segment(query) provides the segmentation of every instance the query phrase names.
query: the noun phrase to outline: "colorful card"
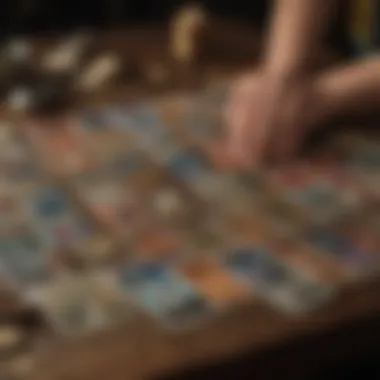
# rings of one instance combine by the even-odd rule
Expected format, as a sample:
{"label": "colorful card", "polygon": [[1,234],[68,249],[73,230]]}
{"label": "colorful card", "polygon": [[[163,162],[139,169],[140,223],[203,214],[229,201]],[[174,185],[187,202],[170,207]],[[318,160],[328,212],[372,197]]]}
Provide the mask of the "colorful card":
{"label": "colorful card", "polygon": [[49,266],[49,262],[48,258],[51,254],[36,233],[31,229],[26,226],[20,226],[17,228],[13,228],[6,232],[3,229],[0,239],[0,264],[4,271],[16,286],[25,287],[29,287],[44,283],[50,279],[53,275],[52,270]]}
{"label": "colorful card", "polygon": [[271,256],[261,249],[255,248],[244,248],[235,251],[227,258],[225,264],[228,269],[237,276],[248,283],[252,284],[253,289],[275,306],[286,312],[295,313],[305,312],[320,306],[331,298],[332,293],[330,288],[316,283],[297,274],[290,270]]}
{"label": "colorful card", "polygon": [[75,210],[68,197],[60,190],[54,187],[41,187],[36,189],[32,197],[28,199],[30,218],[44,243],[49,250],[59,250],[74,249],[79,247],[92,237],[93,231],[89,223],[87,223],[77,210]]}
{"label": "colorful card", "polygon": [[317,282],[336,288],[352,281],[355,276],[354,272],[349,266],[335,260],[323,254],[317,249],[304,242],[297,239],[286,237],[278,237],[274,235],[267,240],[267,247],[270,247],[271,251],[276,259],[291,268],[295,271],[315,280]]}
{"label": "colorful card", "polygon": [[286,168],[273,173],[270,177],[270,185],[274,192],[276,192],[275,197],[279,202],[284,201],[290,206],[289,210],[293,209],[293,213],[307,220],[312,223],[326,225],[339,221],[356,212],[360,207],[362,203],[361,197],[356,188],[352,187],[345,179],[345,186],[342,186],[342,178],[336,170],[321,170],[321,167],[315,166],[306,163],[292,169]]}
{"label": "colorful card", "polygon": [[344,265],[349,265],[356,272],[358,276],[369,275],[374,272],[379,268],[379,260],[376,254],[366,251],[364,246],[357,246],[347,237],[329,230],[317,229],[310,231],[308,239],[311,245],[315,247],[322,253],[329,255],[335,259],[344,263]]}
{"label": "colorful card", "polygon": [[0,177],[15,184],[25,185],[41,179],[41,170],[35,161],[31,151],[25,142],[17,134],[16,127],[10,124],[0,122]]}
{"label": "colorful card", "polygon": [[167,169],[174,177],[184,181],[192,183],[201,180],[204,175],[209,171],[208,165],[202,157],[190,151],[179,150],[166,161],[165,166]]}
{"label": "colorful card", "polygon": [[39,153],[41,164],[51,173],[65,177],[74,176],[87,171],[91,168],[96,167],[96,157],[92,156],[85,142],[84,136],[74,119],[63,119],[58,121],[47,121],[42,124],[37,123],[25,125],[25,132],[29,140]]}
{"label": "colorful card", "polygon": [[115,326],[133,316],[134,310],[132,305],[118,287],[115,276],[112,272],[104,271],[100,271],[89,274],[78,275],[69,275],[56,279],[47,286],[40,288],[28,293],[28,298],[30,303],[45,313],[47,320],[56,332],[65,336],[80,336]]}
{"label": "colorful card", "polygon": [[119,273],[121,285],[125,291],[133,297],[138,305],[155,318],[159,319],[167,328],[171,329],[186,328],[203,320],[208,316],[211,310],[211,306],[202,294],[198,293],[193,286],[178,274],[173,272],[165,265],[153,262],[138,265],[130,268],[126,268]]}
{"label": "colorful card", "polygon": [[217,307],[229,307],[246,302],[254,297],[254,293],[247,284],[240,282],[219,263],[215,260],[203,258],[196,259],[190,260],[179,266],[180,273],[185,277],[213,304]]}
{"label": "colorful card", "polygon": [[130,235],[149,224],[150,213],[148,212],[147,207],[143,204],[141,196],[133,188],[129,187],[120,180],[95,175],[94,177],[77,179],[75,185],[75,189],[79,197],[96,222],[108,229],[113,231],[118,234],[123,234],[127,239]]}

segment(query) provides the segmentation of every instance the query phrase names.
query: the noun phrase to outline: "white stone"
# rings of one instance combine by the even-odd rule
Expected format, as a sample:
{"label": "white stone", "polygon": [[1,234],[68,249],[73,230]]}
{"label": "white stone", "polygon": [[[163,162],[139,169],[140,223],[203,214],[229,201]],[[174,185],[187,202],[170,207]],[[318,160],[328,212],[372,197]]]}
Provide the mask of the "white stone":
{"label": "white stone", "polygon": [[24,88],[18,88],[20,89],[15,89],[11,91],[7,98],[10,106],[13,110],[19,111],[23,111],[27,109],[30,105],[32,100],[31,93],[30,91]]}

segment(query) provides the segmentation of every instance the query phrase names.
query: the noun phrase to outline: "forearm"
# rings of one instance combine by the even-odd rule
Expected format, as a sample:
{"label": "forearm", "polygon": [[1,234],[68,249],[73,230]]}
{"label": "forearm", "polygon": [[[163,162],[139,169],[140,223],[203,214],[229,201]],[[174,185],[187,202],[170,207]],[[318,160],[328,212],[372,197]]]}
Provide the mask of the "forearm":
{"label": "forearm", "polygon": [[268,48],[265,57],[265,63],[271,70],[289,73],[296,72],[307,67],[310,55],[313,49],[319,48],[330,21],[333,17],[337,8],[338,0],[276,0],[270,27],[268,44]]}
{"label": "forearm", "polygon": [[315,79],[313,92],[315,93],[317,109],[314,119],[316,124],[322,123],[332,117],[357,114],[379,109],[380,105],[380,58],[376,56],[355,64],[349,65],[343,68],[338,68],[322,74]]}

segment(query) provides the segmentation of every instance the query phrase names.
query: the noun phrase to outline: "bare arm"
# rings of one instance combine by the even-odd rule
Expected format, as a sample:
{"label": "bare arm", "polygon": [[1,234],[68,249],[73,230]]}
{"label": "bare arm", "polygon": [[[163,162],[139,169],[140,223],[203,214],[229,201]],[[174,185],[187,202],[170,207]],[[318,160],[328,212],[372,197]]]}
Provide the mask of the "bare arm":
{"label": "bare arm", "polygon": [[265,57],[267,66],[271,70],[278,71],[282,73],[292,73],[302,69],[307,65],[310,52],[314,49],[319,47],[322,39],[327,30],[330,21],[333,17],[337,8],[338,0],[276,0],[270,27],[268,46],[268,50]]}

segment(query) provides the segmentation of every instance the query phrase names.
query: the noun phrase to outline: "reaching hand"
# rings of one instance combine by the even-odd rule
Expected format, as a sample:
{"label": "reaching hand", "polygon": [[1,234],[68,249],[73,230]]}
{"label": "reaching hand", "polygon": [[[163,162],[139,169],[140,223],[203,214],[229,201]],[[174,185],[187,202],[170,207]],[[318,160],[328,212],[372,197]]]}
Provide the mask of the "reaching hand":
{"label": "reaching hand", "polygon": [[312,99],[311,83],[304,78],[292,78],[280,75],[272,75],[268,72],[259,71],[242,77],[232,86],[229,101],[226,108],[226,116],[228,127],[229,144],[230,152],[240,165],[249,166],[260,165],[265,159],[284,160],[295,154],[306,133],[315,112]]}

